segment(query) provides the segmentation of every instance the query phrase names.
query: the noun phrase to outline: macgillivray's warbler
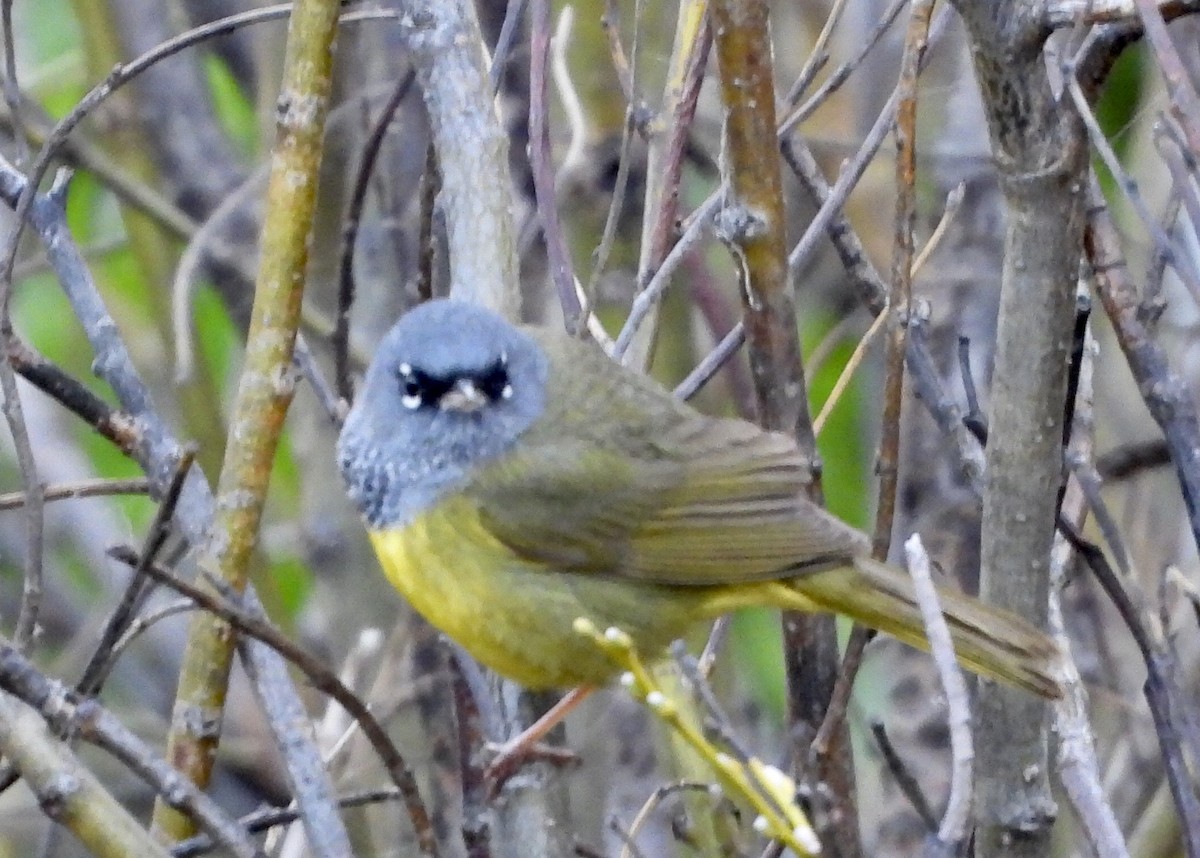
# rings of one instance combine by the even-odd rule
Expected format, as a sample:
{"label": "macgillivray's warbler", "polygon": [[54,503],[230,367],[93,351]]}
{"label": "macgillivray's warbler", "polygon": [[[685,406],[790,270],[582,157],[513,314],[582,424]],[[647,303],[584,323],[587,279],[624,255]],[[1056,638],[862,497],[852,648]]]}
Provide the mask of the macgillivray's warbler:
{"label": "macgillivray's warbler", "polygon": [[[869,540],[804,497],[805,460],[791,439],[741,420],[706,417],[648,379],[610,361],[597,346],[559,331],[514,326],[487,309],[453,300],[433,300],[406,313],[381,342],[338,441],[339,464],[352,498],[365,518],[371,541],[387,578],[418,611],[487,666],[530,688],[595,687],[608,681],[617,670],[600,648],[572,628],[577,617],[628,632],[640,653],[654,657],[694,624],[750,605],[842,614],[918,647],[928,647],[908,574],[869,557]],[[939,594],[960,663],[972,670],[1050,698],[1062,694],[1053,673],[1058,650],[1050,638],[1021,618],[946,589]]]}

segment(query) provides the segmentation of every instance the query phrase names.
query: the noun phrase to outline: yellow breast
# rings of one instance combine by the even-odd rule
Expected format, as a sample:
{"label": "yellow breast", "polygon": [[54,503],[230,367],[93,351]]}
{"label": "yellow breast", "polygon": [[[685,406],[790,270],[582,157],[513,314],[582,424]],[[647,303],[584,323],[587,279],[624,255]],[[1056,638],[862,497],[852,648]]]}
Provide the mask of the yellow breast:
{"label": "yellow breast", "polygon": [[444,499],[404,528],[370,531],[371,542],[387,577],[418,612],[490,668],[531,688],[559,688],[582,684],[601,685],[610,679],[617,669],[592,641],[573,631],[574,619],[585,616],[601,628],[617,625],[632,636],[642,656],[652,659],[696,621],[736,607],[730,595],[746,588],[674,587],[598,574],[561,572],[520,558],[489,532],[473,504],[459,495]]}

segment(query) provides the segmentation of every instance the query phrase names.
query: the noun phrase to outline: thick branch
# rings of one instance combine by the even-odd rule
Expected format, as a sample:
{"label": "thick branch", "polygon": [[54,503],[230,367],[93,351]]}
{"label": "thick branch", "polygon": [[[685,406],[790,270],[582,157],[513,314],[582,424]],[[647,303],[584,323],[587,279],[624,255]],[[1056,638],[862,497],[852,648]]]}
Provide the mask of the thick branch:
{"label": "thick branch", "polygon": [[[200,563],[239,594],[245,590],[277,444],[294,390],[292,357],[300,310],[332,69],[333,47],[339,4],[328,0],[297,2],[291,18],[261,246],[261,257],[244,365],[230,425],[229,440],[218,485],[213,530]],[[207,614],[196,614],[190,627],[168,744],[168,759],[202,788],[208,782],[220,731],[212,726],[220,723],[235,641],[227,623]],[[156,826],[175,840],[195,833],[191,822],[160,802],[155,813]]]}
{"label": "thick branch", "polygon": [[508,163],[508,140],[494,109],[481,35],[473,5],[467,0],[408,0],[403,4],[407,26],[403,29],[424,96],[437,153],[441,184],[438,204],[446,216],[452,296],[489,306],[514,319],[520,304],[516,240],[512,214],[513,190]]}
{"label": "thick branch", "polygon": [[[815,463],[816,451],[798,340],[794,294],[789,275],[774,103],[775,97],[767,2],[760,0],[718,0],[710,8],[724,104],[729,195],[724,211],[717,217],[719,232],[734,254],[742,281],[746,341],[761,425],[794,434],[801,449]],[[837,675],[838,651],[835,626],[830,616],[788,614],[783,619],[791,714],[812,737],[820,730]],[[836,735],[818,777],[828,787],[833,806],[829,815],[835,827],[828,845],[836,844],[837,855],[861,855],[847,733],[843,729]],[[814,478],[812,492],[819,497],[819,483]]]}
{"label": "thick branch", "polygon": [[[1054,99],[1041,47],[1047,30],[1027,3],[959,0],[956,5],[967,25],[993,147],[1008,208],[1008,217],[990,421],[981,552],[981,597],[1044,626],[1047,614],[1049,557],[1061,477],[1064,403],[1082,233],[1085,150],[1079,116]],[[1045,704],[1013,690],[983,682],[978,703],[976,807],[978,856],[1046,855],[1055,806],[1048,789]]]}

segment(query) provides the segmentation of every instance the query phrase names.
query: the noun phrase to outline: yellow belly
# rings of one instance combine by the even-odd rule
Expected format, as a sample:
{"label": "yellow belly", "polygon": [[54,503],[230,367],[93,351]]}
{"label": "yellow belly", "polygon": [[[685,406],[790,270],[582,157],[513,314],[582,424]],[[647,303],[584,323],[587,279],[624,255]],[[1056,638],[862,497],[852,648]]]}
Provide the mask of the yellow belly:
{"label": "yellow belly", "polygon": [[371,540],[386,576],[418,612],[492,669],[532,689],[605,683],[617,670],[592,642],[573,631],[573,619],[585,615],[601,629],[616,624],[631,635],[643,657],[655,658],[668,643],[683,634],[692,622],[724,611],[719,593],[709,588],[681,588],[547,569],[517,557],[487,531],[470,503],[456,497],[444,500],[403,529],[370,532]]}

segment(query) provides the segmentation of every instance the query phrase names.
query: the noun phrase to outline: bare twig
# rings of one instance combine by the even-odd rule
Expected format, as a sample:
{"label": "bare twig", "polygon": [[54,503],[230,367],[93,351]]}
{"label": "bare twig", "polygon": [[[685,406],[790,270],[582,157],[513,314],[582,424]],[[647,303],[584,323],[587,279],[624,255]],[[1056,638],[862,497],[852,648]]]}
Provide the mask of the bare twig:
{"label": "bare twig", "polygon": [[703,236],[704,229],[711,225],[712,216],[721,208],[722,196],[714,194],[693,213],[689,223],[654,273],[652,277],[634,298],[629,315],[617,338],[613,351],[614,358],[626,362],[625,357],[634,338],[647,316],[651,313],[670,282],[672,276],[687,254],[695,248]]}
{"label": "bare twig", "polygon": [[1139,316],[1137,291],[1130,279],[1116,231],[1096,181],[1093,175],[1089,195],[1088,227],[1084,236],[1086,253],[1092,268],[1095,288],[1148,409],[1163,433],[1179,483],[1194,541],[1200,546],[1200,464],[1192,452],[1200,448],[1200,417],[1187,383],[1171,365],[1165,352],[1150,336]]}
{"label": "bare twig", "polygon": [[[145,565],[146,574],[158,582],[187,597],[201,608],[237,628],[240,632],[264,643],[301,671],[315,687],[335,699],[358,723],[403,797],[424,855],[437,855],[429,816],[420,800],[413,777],[400,753],[370,710],[355,693],[344,685],[336,673],[291,640],[257,612],[230,601],[232,593],[218,594],[207,588],[182,580],[157,564]],[[115,558],[131,566],[138,563],[137,553],[126,546],[117,546],[109,551]]]}
{"label": "bare twig", "polygon": [[[848,60],[832,72],[821,86],[807,101],[791,110],[780,126],[780,136],[785,139],[844,83],[878,43],[908,4],[907,0],[894,0],[882,14],[871,32],[861,40],[857,54]],[[802,93],[804,78],[803,72],[789,92],[788,103],[794,104],[793,92],[798,98]]]}
{"label": "bare twig", "polygon": [[[1066,584],[1069,569],[1076,559],[1074,549],[1062,534],[1057,533],[1051,557],[1051,581],[1048,627],[1064,656],[1060,676],[1065,693],[1054,710],[1054,730],[1058,738],[1056,758],[1059,777],[1084,834],[1098,858],[1129,858],[1117,819],[1105,795],[1088,714],[1087,693],[1074,660],[1070,657],[1071,647],[1063,618],[1061,593]],[[1093,449],[1093,370],[1096,345],[1088,331],[1082,356],[1068,459],[1090,461]],[[1081,527],[1086,514],[1086,504],[1077,480],[1067,486],[1060,509],[1060,517],[1075,527]]]}
{"label": "bare twig", "polygon": [[745,341],[746,336],[744,323],[739,321],[734,327],[674,390],[674,395],[678,398],[686,401],[696,394],[736,352]]}
{"label": "bare twig", "polygon": [[[1200,856],[1200,802],[1192,788],[1187,760],[1183,750],[1178,717],[1180,703],[1174,677],[1175,663],[1163,643],[1152,639],[1150,630],[1158,625],[1154,621],[1148,626],[1142,621],[1141,614],[1122,581],[1111,567],[1101,549],[1082,538],[1067,522],[1059,521],[1059,530],[1080,554],[1114,604],[1137,644],[1147,668],[1146,696],[1156,729],[1165,764],[1167,781],[1181,820],[1185,851],[1189,858]],[[1093,510],[1097,508],[1098,496],[1088,498]]]}
{"label": "bare twig", "polygon": [[785,101],[790,105],[794,105],[804,93],[822,68],[828,63],[829,57],[827,46],[834,30],[846,6],[845,0],[837,0],[831,5],[821,30],[809,51],[809,55],[785,97]]}
{"label": "bare twig", "polygon": [[932,578],[931,564],[918,535],[914,534],[905,543],[905,553],[917,603],[920,608],[931,652],[946,694],[952,758],[951,783],[947,805],[937,836],[951,856],[966,838],[970,813],[974,754],[970,717],[969,696],[965,680],[955,657],[950,631],[941,609]]}
{"label": "bare twig", "polygon": [[[43,497],[46,502],[84,498],[123,495],[143,495],[151,491],[149,481],[144,478],[120,479],[98,478],[63,484],[46,486]],[[0,510],[9,510],[19,508],[27,502],[24,492],[0,493]]]}
{"label": "bare twig", "polygon": [[16,46],[14,37],[12,13],[13,0],[1,0],[0,5],[0,26],[3,32],[4,56],[4,66],[3,95],[13,129],[18,164],[28,163],[30,156],[29,143],[23,115],[23,101],[17,74]]}
{"label": "bare twig", "polygon": [[[298,818],[300,811],[294,808],[265,808],[242,817],[237,821],[245,831],[252,834],[263,832],[275,827],[293,822]],[[337,801],[338,807],[344,809],[395,801],[401,798],[400,792],[394,788],[366,790],[341,797]],[[214,847],[212,838],[203,834],[175,844],[170,850],[171,858],[191,858],[212,851]]]}
{"label": "bare twig", "polygon": [[201,265],[211,254],[211,249],[220,243],[218,237],[227,220],[242,211],[249,202],[260,194],[269,174],[268,169],[264,166],[249,175],[210,212],[204,222],[190,232],[187,245],[179,260],[171,286],[173,335],[175,340],[175,380],[180,383],[188,381],[193,375],[196,360],[191,305],[193,292],[198,282]]}
{"label": "bare twig", "polygon": [[98,694],[115,663],[115,645],[127,630],[130,620],[141,608],[150,592],[144,573],[144,564],[155,561],[169,534],[171,521],[185,481],[195,459],[196,451],[193,446],[184,449],[177,466],[176,471],[151,524],[139,555],[142,559],[130,579],[121,597],[101,632],[98,644],[89,659],[76,686],[77,692],[85,696],[94,696]]}
{"label": "bare twig", "polygon": [[567,328],[570,332],[577,332],[581,325],[582,308],[575,287],[575,278],[557,209],[553,160],[550,145],[547,65],[551,41],[549,0],[531,0],[530,12],[531,22],[530,108],[530,156],[538,214],[546,247],[551,279],[556,288]]}
{"label": "bare twig", "polygon": [[1136,183],[1124,168],[1104,133],[1082,90],[1074,64],[1065,64],[1063,71],[1066,89],[1086,127],[1092,145],[1100,155],[1106,167],[1140,219],[1153,243],[1155,253],[1161,256],[1169,266],[1173,268],[1196,302],[1200,304],[1200,274],[1197,270],[1192,259],[1185,253],[1178,252],[1175,243],[1150,211],[1147,203]]}
{"label": "bare twig", "polygon": [[[644,288],[667,256],[674,242],[684,155],[707,65],[712,39],[705,0],[683,0],[678,7],[675,32],[660,113],[669,118],[667,134],[652,135],[648,141],[642,228],[637,280],[638,286]],[[637,331],[631,332],[631,348],[622,357],[626,364],[646,369],[652,355],[657,326],[657,302],[652,302]]]}
{"label": "bare twig", "polygon": [[[805,233],[788,254],[788,264],[790,272],[795,275],[818,245],[819,239],[829,230],[849,196],[893,126],[900,99],[900,90],[896,89],[878,115],[875,122],[864,137],[854,157],[844,165],[837,179],[806,228]],[[948,23],[948,7],[944,7],[938,11],[931,26],[928,41],[932,43],[938,39]]]}
{"label": "bare twig", "polygon": [[153,787],[163,800],[195,820],[205,831],[233,854],[245,858],[254,858],[261,854],[232,820],[208,797],[185,779],[163,760],[152,753],[147,745],[103,707],[92,699],[81,699],[62,684],[43,675],[11,645],[0,641],[0,687],[35,708],[57,729],[79,736],[112,754]]}
{"label": "bare twig", "polygon": [[871,730],[888,770],[896,780],[897,785],[931,834],[937,833],[938,823],[920,785],[900,756],[887,734],[884,724],[879,721],[873,721],[870,726]]}
{"label": "bare twig", "polygon": [[894,522],[899,470],[899,457],[908,317],[911,312],[914,245],[913,233],[916,217],[916,157],[917,81],[927,43],[934,4],[931,0],[917,0],[913,4],[906,33],[904,53],[896,91],[898,95],[895,134],[897,152],[895,173],[896,203],[890,292],[887,312],[887,332],[884,361],[883,402],[880,439],[875,471],[879,476],[879,495],[872,541],[872,555],[886,561]]}
{"label": "bare twig", "polygon": [[[1161,72],[1170,102],[1169,113],[1178,121],[1187,141],[1187,148],[1194,153],[1200,153],[1200,96],[1197,92],[1181,56],[1167,28],[1166,18],[1158,0],[1132,0],[1144,29],[1144,36],[1154,52],[1157,69]],[[1194,4],[1185,4],[1185,11],[1195,11]],[[1173,14],[1180,12],[1176,6],[1170,9]]]}
{"label": "bare twig", "polygon": [[353,398],[350,377],[349,352],[349,334],[350,312],[355,290],[354,270],[356,243],[371,177],[387,131],[398,108],[410,91],[416,74],[410,69],[393,88],[373,125],[364,143],[342,229],[337,304],[334,333],[331,337],[335,365],[334,381],[337,395],[347,403]]}
{"label": "bare twig", "polygon": [[865,357],[868,349],[890,316],[886,313],[880,313],[871,324],[860,340],[839,376],[834,386],[813,423],[813,433],[819,437],[830,414],[848,387],[853,376]]}

